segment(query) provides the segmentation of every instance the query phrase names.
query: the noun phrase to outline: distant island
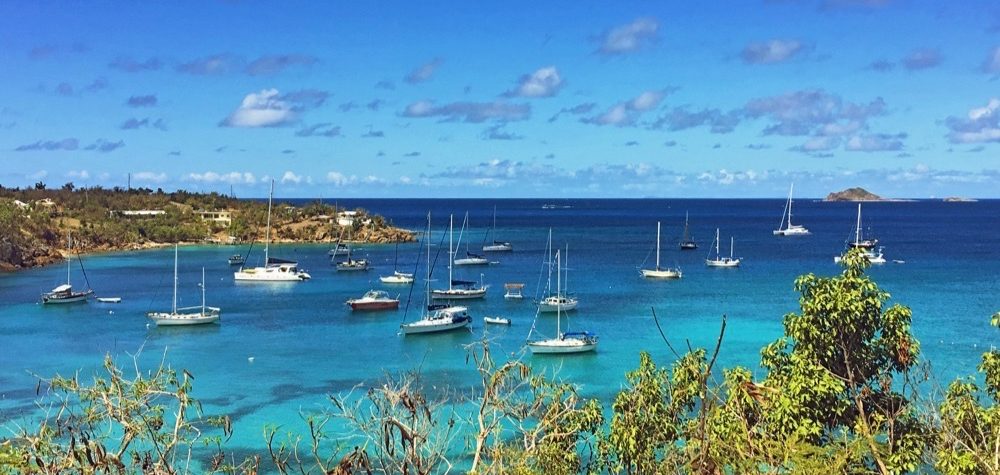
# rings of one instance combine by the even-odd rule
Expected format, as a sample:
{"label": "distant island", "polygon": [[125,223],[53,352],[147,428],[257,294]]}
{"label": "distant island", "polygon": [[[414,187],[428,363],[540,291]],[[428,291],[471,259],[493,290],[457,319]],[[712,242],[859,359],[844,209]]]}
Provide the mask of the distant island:
{"label": "distant island", "polygon": [[[63,260],[70,251],[67,247],[67,233],[72,236],[72,252],[97,252],[142,249],[177,243],[202,243],[237,244],[263,240],[267,215],[267,203],[254,200],[240,200],[216,193],[193,193],[180,190],[171,193],[145,188],[124,189],[119,187],[107,189],[101,187],[77,188],[70,182],[58,189],[49,189],[41,182],[25,189],[0,187],[0,270],[14,270],[40,266]],[[349,210],[318,202],[296,207],[279,201],[274,203],[271,220],[271,238],[273,242],[330,242],[338,240],[373,243],[409,242],[415,240],[414,233],[393,226],[382,217],[361,209]]]}
{"label": "distant island", "polygon": [[838,192],[833,192],[827,195],[824,201],[886,201],[883,198],[860,187],[854,187]]}
{"label": "distant island", "polygon": [[977,202],[978,200],[972,198],[958,197],[947,197],[942,200],[945,202]]}

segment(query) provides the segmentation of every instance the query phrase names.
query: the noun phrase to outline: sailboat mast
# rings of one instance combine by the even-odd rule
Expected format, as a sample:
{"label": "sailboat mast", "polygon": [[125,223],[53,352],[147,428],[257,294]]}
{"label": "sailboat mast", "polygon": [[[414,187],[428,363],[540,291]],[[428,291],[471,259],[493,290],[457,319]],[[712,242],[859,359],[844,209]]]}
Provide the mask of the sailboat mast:
{"label": "sailboat mast", "polygon": [[449,290],[452,290],[453,270],[454,262],[453,239],[453,215],[450,216],[449,231]]}
{"label": "sailboat mast", "polygon": [[173,296],[172,313],[175,314],[177,313],[177,297],[178,275],[178,245],[175,243],[174,283],[173,290]]}
{"label": "sailboat mast", "polygon": [[272,178],[269,192],[268,209],[265,242],[265,259],[264,264],[265,268],[268,264],[269,258],[269,244],[270,242],[269,235],[273,193],[273,187],[274,181]]}
{"label": "sailboat mast", "polygon": [[734,256],[734,237],[731,236],[731,247],[730,260],[732,260]]}
{"label": "sailboat mast", "polygon": [[201,284],[202,290],[202,315],[206,314],[205,313],[206,303],[206,299],[205,276],[205,269],[203,266],[202,271],[202,286]]}
{"label": "sailboat mast", "polygon": [[[560,255],[560,251],[557,250],[555,254],[557,270],[557,296],[561,295],[561,276]],[[557,336],[561,336],[561,311],[562,301],[558,299],[556,303],[557,315]]]}
{"label": "sailboat mast", "polygon": [[67,232],[67,285],[70,285],[71,265],[71,251],[72,245],[71,236],[69,232]]}
{"label": "sailboat mast", "polygon": [[656,270],[660,270],[660,238],[661,224],[658,220],[657,227],[657,234],[656,257]]}
{"label": "sailboat mast", "polygon": [[568,289],[568,273],[569,269],[568,264],[568,243],[567,243],[565,252],[566,256],[564,259],[567,261],[567,267],[564,272],[565,272],[565,277],[564,279],[565,283],[564,287]]}
{"label": "sailboat mast", "polygon": [[717,258],[717,260],[720,253],[720,233],[718,227],[717,229],[717,233],[715,241],[716,246]]}
{"label": "sailboat mast", "polygon": [[788,214],[787,223],[789,228],[793,227],[792,226],[792,197],[794,184],[793,182],[790,186],[789,196],[787,205],[788,209]]}
{"label": "sailboat mast", "polygon": [[425,284],[425,306],[430,304],[430,283],[431,269],[430,262],[431,230],[431,213],[428,211],[427,222],[427,233],[426,237],[427,241],[427,257],[426,255],[427,264]]}
{"label": "sailboat mast", "polygon": [[855,238],[855,242],[856,244],[861,242],[860,234],[861,214],[861,203],[859,203],[858,206],[857,220]]}

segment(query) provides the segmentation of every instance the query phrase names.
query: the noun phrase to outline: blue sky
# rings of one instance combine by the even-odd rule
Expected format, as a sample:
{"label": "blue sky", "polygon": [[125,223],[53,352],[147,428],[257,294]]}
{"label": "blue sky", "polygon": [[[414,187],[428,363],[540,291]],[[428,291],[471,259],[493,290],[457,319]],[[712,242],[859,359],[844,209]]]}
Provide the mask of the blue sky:
{"label": "blue sky", "polygon": [[1000,4],[988,1],[945,2],[894,0],[756,0],[679,4],[675,2],[321,2],[3,2],[0,7],[0,152],[2,185],[23,186],[35,183],[122,186],[131,172],[133,186],[227,192],[232,188],[238,196],[264,196],[271,177],[282,197],[778,197],[795,181],[797,196],[819,196],[849,186],[864,186],[882,195],[900,197],[960,196],[1000,197]]}

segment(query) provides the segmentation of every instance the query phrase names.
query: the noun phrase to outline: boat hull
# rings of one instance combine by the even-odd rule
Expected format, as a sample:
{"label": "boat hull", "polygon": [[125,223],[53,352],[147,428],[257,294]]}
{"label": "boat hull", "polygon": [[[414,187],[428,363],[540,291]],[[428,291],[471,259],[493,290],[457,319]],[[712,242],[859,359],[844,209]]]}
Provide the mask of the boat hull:
{"label": "boat hull", "polygon": [[772,235],[779,236],[803,236],[811,234],[809,231],[803,228],[787,228],[789,229],[774,230]]}
{"label": "boat hull", "polygon": [[366,271],[370,268],[366,265],[340,265],[338,264],[335,269],[339,272],[353,272]]}
{"label": "boat hull", "polygon": [[597,345],[597,341],[587,341],[580,339],[553,339],[527,343],[529,350],[534,354],[569,354],[590,352],[596,350]]}
{"label": "boat hull", "polygon": [[710,267],[719,268],[734,268],[739,267],[740,263],[740,259],[726,260],[714,260],[706,259],[706,266]]}
{"label": "boat hull", "polygon": [[510,319],[499,317],[484,317],[484,322],[489,324],[502,325],[510,325],[511,323]]}
{"label": "boat hull", "polygon": [[156,312],[147,314],[147,317],[151,320],[158,326],[187,326],[213,324],[218,322],[220,318],[220,313],[209,313],[203,314],[199,313],[191,314],[180,314],[154,313]]}
{"label": "boat hull", "polygon": [[248,282],[298,282],[310,279],[309,274],[302,272],[290,272],[266,270],[262,268],[256,268],[247,270],[234,272],[234,280]]}
{"label": "boat hull", "polygon": [[503,245],[491,245],[483,246],[482,250],[485,252],[512,252],[512,245],[508,244]]}
{"label": "boat hull", "polygon": [[560,303],[540,302],[538,311],[544,313],[565,312],[575,310],[578,305],[578,301],[573,300],[568,302]]}
{"label": "boat hull", "polygon": [[404,335],[416,334],[421,334],[445,332],[456,330],[467,327],[471,323],[471,319],[466,319],[459,321],[455,321],[430,325],[423,325],[407,324],[401,325],[401,330]]}
{"label": "boat hull", "polygon": [[490,260],[483,258],[464,258],[462,259],[457,259],[454,261],[454,265],[459,266],[467,266],[488,265]]}
{"label": "boat hull", "polygon": [[680,249],[683,250],[693,250],[697,249],[697,244],[693,242],[684,242],[679,244]]}
{"label": "boat hull", "polygon": [[75,293],[65,297],[43,295],[42,299],[42,303],[47,305],[60,304],[69,304],[86,302],[93,292],[87,292]]}
{"label": "boat hull", "polygon": [[665,270],[643,269],[640,272],[642,276],[647,278],[664,279],[678,279],[682,277],[682,272],[678,270],[673,270],[669,269]]}
{"label": "boat hull", "polygon": [[431,294],[432,299],[449,299],[453,300],[474,299],[484,298],[486,294],[486,288],[469,290],[463,289],[441,290],[434,290]]}
{"label": "boat hull", "polygon": [[355,311],[366,311],[389,310],[394,310],[399,308],[399,300],[392,300],[390,301],[358,302],[348,302],[349,306]]}
{"label": "boat hull", "polygon": [[409,277],[394,275],[390,276],[380,276],[379,279],[382,283],[391,284],[411,284],[415,281],[413,277]]}

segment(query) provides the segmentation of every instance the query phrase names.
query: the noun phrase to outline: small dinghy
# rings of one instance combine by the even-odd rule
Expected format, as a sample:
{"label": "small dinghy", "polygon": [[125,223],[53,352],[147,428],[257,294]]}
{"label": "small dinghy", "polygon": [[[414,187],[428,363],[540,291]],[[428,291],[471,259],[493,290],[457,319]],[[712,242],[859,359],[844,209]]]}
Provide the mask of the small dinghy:
{"label": "small dinghy", "polygon": [[98,302],[103,303],[121,303],[122,299],[121,297],[99,297],[101,298],[97,298]]}
{"label": "small dinghy", "polygon": [[510,325],[511,323],[510,319],[502,317],[496,316],[484,316],[484,322],[489,324],[504,325]]}

